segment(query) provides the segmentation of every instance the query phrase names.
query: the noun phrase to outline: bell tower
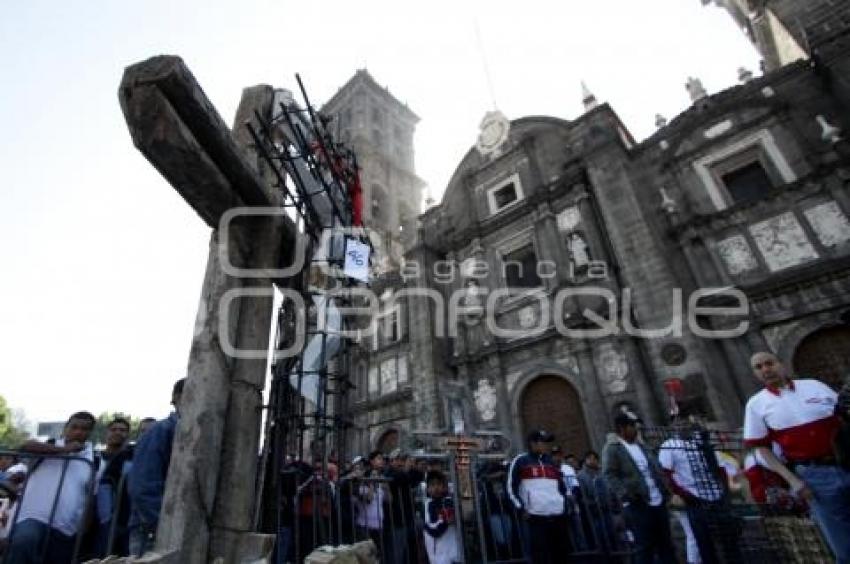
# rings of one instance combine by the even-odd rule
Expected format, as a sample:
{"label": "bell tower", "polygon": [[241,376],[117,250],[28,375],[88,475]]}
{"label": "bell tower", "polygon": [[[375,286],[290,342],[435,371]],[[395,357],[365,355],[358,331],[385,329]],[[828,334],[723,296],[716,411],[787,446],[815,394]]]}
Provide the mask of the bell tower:
{"label": "bell tower", "polygon": [[375,249],[380,269],[384,271],[400,266],[402,253],[414,243],[417,217],[421,212],[422,194],[425,183],[415,175],[413,137],[419,117],[390,93],[388,89],[379,85],[367,70],[361,68],[322,108],[321,113],[335,117],[331,127],[339,139],[353,149],[358,156],[361,173],[364,225],[382,235],[382,248]]}
{"label": "bell tower", "polygon": [[735,21],[744,31],[763,58],[766,71],[770,71],[797,60],[815,57],[828,64],[833,59],[847,53],[850,42],[850,2],[831,0],[701,0],[704,5],[714,4],[729,11]]}

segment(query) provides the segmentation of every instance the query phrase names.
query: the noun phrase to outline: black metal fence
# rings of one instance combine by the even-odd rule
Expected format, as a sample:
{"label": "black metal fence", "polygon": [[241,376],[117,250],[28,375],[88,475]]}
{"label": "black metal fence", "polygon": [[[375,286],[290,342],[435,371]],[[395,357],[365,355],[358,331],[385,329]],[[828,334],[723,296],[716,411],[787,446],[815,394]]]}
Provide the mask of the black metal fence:
{"label": "black metal fence", "polygon": [[[569,480],[567,484],[566,511],[562,517],[564,561],[579,562],[622,562],[632,553],[632,544],[622,513],[622,504],[607,486],[601,472],[586,471],[581,477]],[[475,533],[477,540],[475,561],[496,564],[503,564],[527,562],[529,553],[527,523],[510,499],[507,491],[508,469],[507,461],[494,456],[479,456],[473,466]]]}
{"label": "black metal fence", "polygon": [[[81,558],[91,556],[97,550],[96,543],[100,540],[102,550],[110,551],[117,534],[113,526],[98,532],[95,523],[96,467],[92,460],[83,456],[34,454],[18,451],[0,450],[0,456],[14,457],[18,467],[25,466],[27,471],[13,473],[0,482],[0,528],[3,532],[0,541],[0,562],[78,562]],[[120,501],[115,507],[115,516],[120,510]]]}
{"label": "black metal fence", "polygon": [[[773,496],[763,503],[752,502],[741,464],[746,453],[739,434],[694,427],[643,428],[643,442],[670,472],[675,495],[669,506],[672,530],[682,561],[770,563],[831,561],[830,553],[801,502],[787,503],[788,497]],[[332,481],[310,468],[299,471],[291,469],[294,482],[286,507],[290,517],[281,529],[278,562],[300,562],[315,546],[342,544],[373,539],[384,563],[428,563],[428,542],[434,541],[423,529],[426,493],[421,482],[423,474],[410,474],[406,482],[391,473],[370,475],[347,473]],[[529,562],[528,524],[508,496],[508,461],[499,455],[473,456],[469,467],[457,468],[451,456],[425,455],[419,463],[439,465],[448,475],[455,518],[452,533],[457,552],[456,561],[507,564]],[[589,467],[567,479],[566,513],[561,517],[563,530],[562,559],[566,562],[628,562],[635,553],[633,524],[627,521],[622,502],[609,487],[601,468]]]}
{"label": "black metal fence", "polygon": [[671,511],[682,530],[689,561],[768,563],[787,562],[832,562],[832,557],[817,527],[810,517],[807,505],[791,494],[787,485],[776,476],[765,499],[757,501],[753,498],[746,462],[748,454],[750,469],[769,474],[767,470],[759,467],[753,454],[744,447],[740,433],[709,429],[699,424],[683,424],[670,427],[650,427],[641,429],[643,441],[656,453],[661,465],[671,473],[671,484],[677,496],[671,506]]}
{"label": "black metal fence", "polygon": [[460,524],[464,521],[463,508],[458,492],[456,466],[451,455],[423,454],[416,457],[414,467],[390,468],[385,472],[374,472],[355,467],[345,469],[340,477],[329,475],[320,462],[312,466],[299,462],[292,462],[282,470],[283,491],[280,502],[276,563],[300,562],[315,549],[325,545],[333,546],[372,540],[377,548],[381,563],[416,564],[428,562],[429,538],[425,532],[427,487],[425,481],[428,473],[438,471],[446,475],[448,482],[448,506],[453,508],[455,526],[442,534],[449,540],[453,534],[457,544],[457,562],[463,562],[464,542]]}
{"label": "black metal fence", "polygon": [[[125,556],[129,554],[130,518],[130,505],[127,493],[128,467],[124,467],[116,477],[106,471],[107,462],[97,453],[90,458],[82,455],[38,454],[22,451],[0,449],[0,457],[11,457],[15,462],[0,482],[0,563],[31,562],[74,563],[107,556]],[[121,457],[122,462],[131,458]]]}

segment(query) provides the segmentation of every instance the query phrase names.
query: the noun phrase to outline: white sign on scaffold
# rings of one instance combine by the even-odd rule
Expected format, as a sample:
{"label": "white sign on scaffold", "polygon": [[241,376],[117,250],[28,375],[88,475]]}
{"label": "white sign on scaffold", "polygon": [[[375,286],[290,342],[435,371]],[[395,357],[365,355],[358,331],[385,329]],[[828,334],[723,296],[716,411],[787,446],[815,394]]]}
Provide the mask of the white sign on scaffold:
{"label": "white sign on scaffold", "polygon": [[345,275],[368,284],[369,278],[369,265],[370,249],[369,245],[354,239],[346,239],[346,245],[344,271]]}

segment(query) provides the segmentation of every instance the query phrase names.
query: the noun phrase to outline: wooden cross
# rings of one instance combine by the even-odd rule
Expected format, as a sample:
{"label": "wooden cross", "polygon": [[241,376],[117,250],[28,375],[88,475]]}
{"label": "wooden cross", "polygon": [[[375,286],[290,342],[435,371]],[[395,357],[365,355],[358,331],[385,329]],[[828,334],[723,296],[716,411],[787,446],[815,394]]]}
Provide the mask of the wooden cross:
{"label": "wooden cross", "polygon": [[[226,270],[219,254],[219,243],[225,243],[231,265],[241,268],[269,269],[291,264],[298,238],[294,223],[285,215],[242,218],[227,230],[227,241],[220,241],[219,223],[225,213],[235,207],[280,206],[282,202],[255,151],[243,123],[254,118],[254,112],[269,118],[272,111],[273,87],[264,85],[244,89],[232,131],[227,127],[180,57],[158,56],[126,68],[119,89],[119,100],[134,144],[212,229],[210,250],[188,366],[188,379],[183,393],[178,424],[157,535],[157,551],[179,551],[178,562],[210,562],[220,557],[227,562],[254,560],[269,550],[273,538],[252,533],[257,458],[267,360],[262,354],[242,359],[226,354],[226,342],[243,351],[268,351],[273,310],[271,276],[244,278]],[[227,312],[220,308],[223,299],[239,288],[260,296],[233,301]],[[225,314],[226,328],[220,333],[219,322]]]}
{"label": "wooden cross", "polygon": [[480,450],[483,446],[483,442],[479,439],[466,436],[448,436],[444,441],[444,448],[454,451],[459,483],[459,490],[462,498],[469,499],[473,497],[472,493],[471,476],[470,470],[471,464],[471,454]]}

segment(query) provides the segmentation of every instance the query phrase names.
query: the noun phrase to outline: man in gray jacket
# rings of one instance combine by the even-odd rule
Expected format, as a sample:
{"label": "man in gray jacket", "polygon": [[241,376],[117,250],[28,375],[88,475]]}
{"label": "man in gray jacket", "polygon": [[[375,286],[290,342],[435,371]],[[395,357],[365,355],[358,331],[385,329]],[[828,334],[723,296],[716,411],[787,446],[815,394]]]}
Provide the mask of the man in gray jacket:
{"label": "man in gray jacket", "polygon": [[676,563],[666,504],[669,495],[661,468],[655,456],[638,441],[637,418],[627,413],[619,413],[614,420],[617,435],[606,444],[603,454],[603,471],[611,490],[622,502],[627,525],[634,535],[635,549],[634,562],[638,564],[654,562],[655,558],[664,563]]}

